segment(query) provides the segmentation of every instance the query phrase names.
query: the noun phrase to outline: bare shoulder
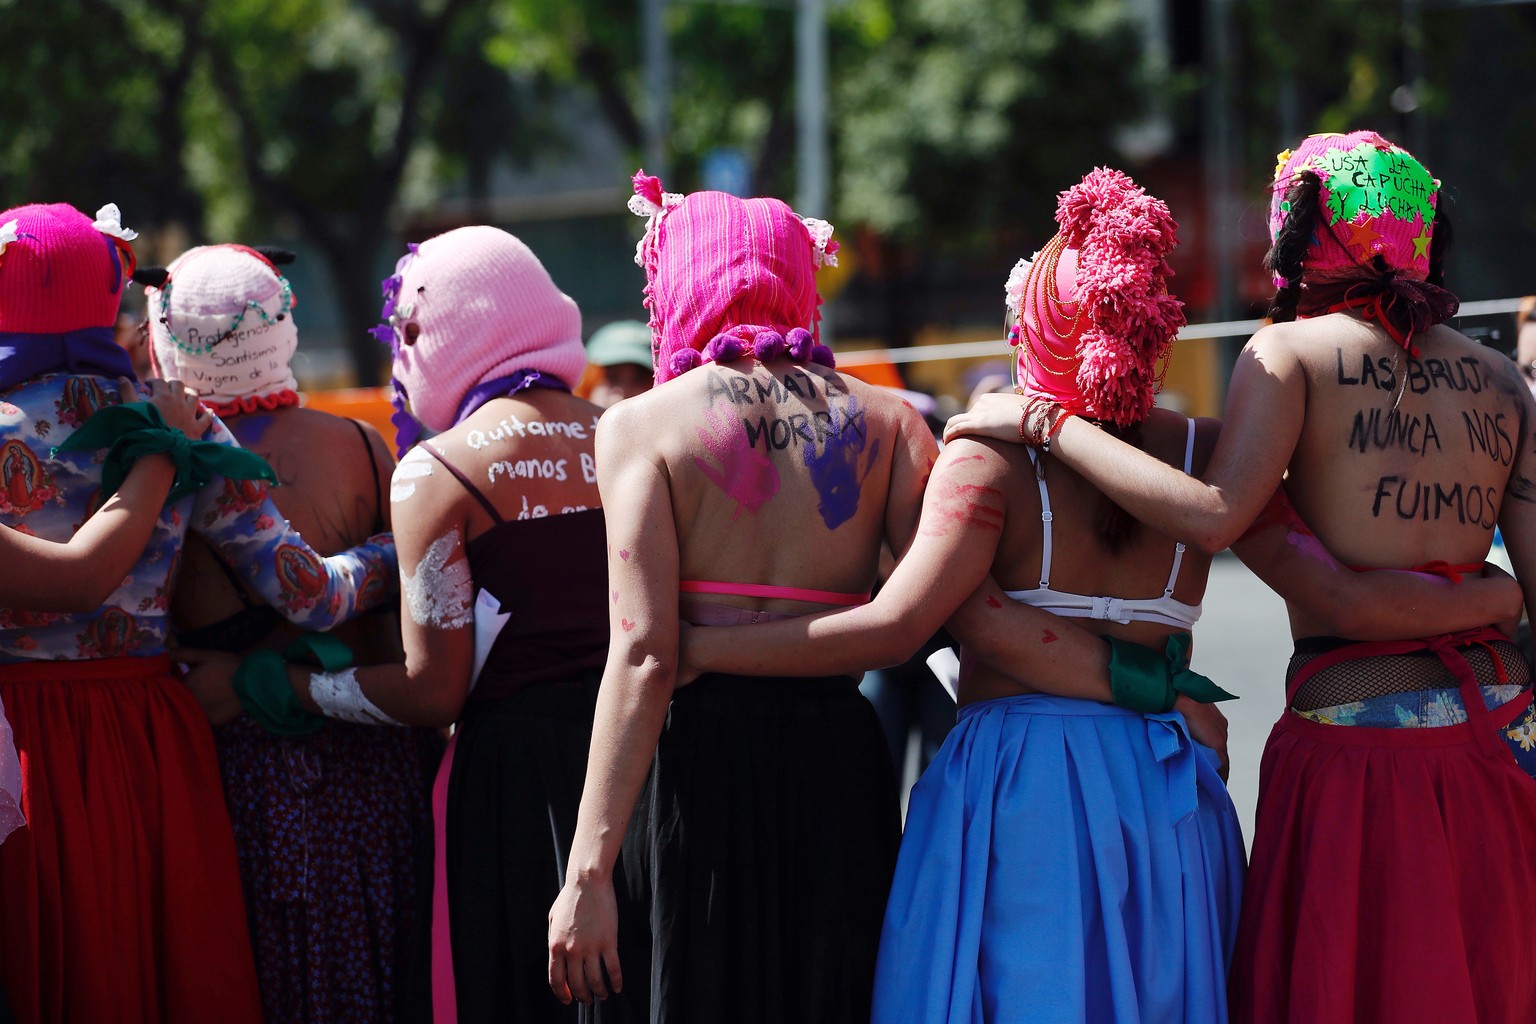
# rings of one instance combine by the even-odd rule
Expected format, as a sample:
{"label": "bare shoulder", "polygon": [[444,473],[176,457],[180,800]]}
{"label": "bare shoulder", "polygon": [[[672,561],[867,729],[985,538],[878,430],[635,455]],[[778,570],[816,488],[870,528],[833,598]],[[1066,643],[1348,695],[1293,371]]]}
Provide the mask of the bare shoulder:
{"label": "bare shoulder", "polygon": [[1027,448],[1023,445],[967,435],[959,437],[943,446],[934,465],[934,475],[962,475],[975,482],[992,484],[1016,476],[1022,479],[1027,468],[1030,478],[1034,475]]}
{"label": "bare shoulder", "polygon": [[1294,366],[1304,352],[1316,350],[1324,343],[1338,340],[1338,332],[1342,324],[1334,321],[1349,319],[1340,317],[1323,317],[1310,319],[1267,324],[1254,333],[1244,347],[1244,355],[1254,356],[1266,367]]}
{"label": "bare shoulder", "polygon": [[598,410],[597,432],[599,438],[634,434],[649,435],[658,424],[675,419],[682,408],[692,408],[701,391],[702,378],[693,374],[685,374],[638,395],[628,397],[604,410]]}

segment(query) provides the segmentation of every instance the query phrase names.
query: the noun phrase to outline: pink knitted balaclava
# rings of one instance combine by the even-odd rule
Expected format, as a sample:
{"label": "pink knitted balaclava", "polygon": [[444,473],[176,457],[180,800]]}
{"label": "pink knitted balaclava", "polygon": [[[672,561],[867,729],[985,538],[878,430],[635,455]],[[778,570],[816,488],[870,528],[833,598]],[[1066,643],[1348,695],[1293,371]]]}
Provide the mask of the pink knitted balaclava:
{"label": "pink knitted balaclava", "polygon": [[786,352],[794,359],[832,364],[831,351],[817,344],[820,299],[814,276],[821,265],[836,265],[837,242],[831,241],[832,226],[824,221],[800,218],[784,202],[769,198],[742,199],[722,192],[700,192],[685,196],[663,192],[659,179],[640,172],[633,177],[635,194],[628,203],[631,211],[650,220],[636,251],[636,262],[647,272],[646,305],[650,310],[656,382],[661,383],[703,362],[731,360],[750,351],[763,360]]}
{"label": "pink knitted balaclava", "polygon": [[[1294,149],[1278,154],[1269,217],[1271,240],[1277,237],[1290,211],[1285,195],[1299,173],[1312,170],[1320,179],[1320,229],[1314,233],[1303,262],[1304,277],[1353,272],[1370,266],[1378,256],[1399,275],[1422,282],[1428,275],[1432,231],[1440,184],[1415,157],[1373,131],[1358,132],[1311,135]],[[1276,274],[1275,286],[1284,288],[1288,282]]]}
{"label": "pink knitted balaclava", "polygon": [[429,429],[440,432],[456,423],[464,400],[477,385],[521,371],[537,371],[571,387],[586,366],[577,304],[559,289],[534,253],[520,240],[497,227],[473,226],[449,231],[416,246],[398,263],[396,275],[385,281],[387,327],[381,332],[394,347],[393,376],[406,393],[412,415]]}
{"label": "pink knitted balaclava", "polygon": [[124,285],[134,270],[134,256],[129,243],[137,233],[123,228],[116,205],[103,206],[94,221],[68,204],[27,205],[0,213],[0,333],[56,335],[92,328],[111,328],[116,322]]}
{"label": "pink knitted balaclava", "polygon": [[1074,414],[1127,427],[1143,421],[1152,408],[1171,342],[1186,321],[1181,302],[1167,291],[1172,272],[1166,259],[1177,244],[1177,227],[1166,204],[1147,193],[1119,170],[1099,167],[1059,196],[1056,217],[1061,231],[1032,259],[1018,261],[1005,288],[1011,321],[1010,344],[1016,346],[1016,388],[1024,396],[1045,398]]}
{"label": "pink knitted balaclava", "polygon": [[181,380],[193,388],[223,416],[297,404],[297,385],[290,365],[297,346],[297,329],[292,313],[295,302],[290,285],[269,258],[245,246],[225,244],[192,248],[169,266],[169,279],[161,288],[146,287],[152,357],[156,374]]}

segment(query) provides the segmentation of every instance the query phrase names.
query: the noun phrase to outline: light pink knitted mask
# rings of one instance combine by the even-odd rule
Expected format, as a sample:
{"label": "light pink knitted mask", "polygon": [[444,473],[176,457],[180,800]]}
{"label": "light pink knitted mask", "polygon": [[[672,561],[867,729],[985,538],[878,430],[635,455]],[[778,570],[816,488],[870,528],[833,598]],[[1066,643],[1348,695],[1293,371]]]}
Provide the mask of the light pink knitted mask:
{"label": "light pink knitted mask", "polygon": [[780,340],[755,346],[761,354],[788,350],[791,357],[809,362],[819,348],[822,361],[830,364],[831,352],[814,344],[821,302],[814,279],[819,266],[836,264],[837,243],[830,241],[832,226],[824,221],[801,219],[784,202],[769,198],[743,199],[721,192],[697,192],[686,197],[663,192],[658,179],[640,172],[634,177],[635,195],[628,204],[633,213],[651,218],[635,259],[646,272],[656,380],[659,384],[703,361],[732,358],[753,349],[758,337]]}
{"label": "light pink knitted mask", "polygon": [[428,240],[401,262],[399,288],[391,319],[398,337],[393,373],[408,395],[411,411],[426,427],[439,432],[455,424],[463,400],[477,385],[526,369],[556,377],[569,388],[586,367],[579,312],[574,301],[560,291],[534,253],[514,235],[490,226],[459,228]]}

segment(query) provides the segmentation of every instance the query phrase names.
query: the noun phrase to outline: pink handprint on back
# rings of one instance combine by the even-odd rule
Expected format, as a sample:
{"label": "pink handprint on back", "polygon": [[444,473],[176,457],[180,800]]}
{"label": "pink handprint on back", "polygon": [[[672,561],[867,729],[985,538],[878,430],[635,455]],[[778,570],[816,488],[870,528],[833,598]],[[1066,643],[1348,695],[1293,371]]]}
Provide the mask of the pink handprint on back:
{"label": "pink handprint on back", "polygon": [[699,428],[698,436],[710,454],[719,464],[718,469],[703,459],[695,457],[694,462],[703,474],[738,505],[732,519],[738,518],[743,508],[754,513],[778,492],[780,484],[778,471],[765,453],[753,447],[748,437],[744,423],[729,411],[711,409],[706,412],[707,426]]}

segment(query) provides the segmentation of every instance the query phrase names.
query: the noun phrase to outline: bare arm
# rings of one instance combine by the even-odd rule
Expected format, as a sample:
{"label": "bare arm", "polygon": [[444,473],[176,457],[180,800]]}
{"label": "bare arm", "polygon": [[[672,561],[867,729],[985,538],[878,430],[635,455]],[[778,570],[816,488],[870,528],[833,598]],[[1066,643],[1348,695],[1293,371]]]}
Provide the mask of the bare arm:
{"label": "bare arm", "polygon": [[1468,578],[1457,584],[1438,576],[1399,570],[1356,572],[1340,564],[1298,517],[1280,488],[1249,531],[1232,546],[1233,550],[1260,579],[1301,613],[1333,635],[1359,640],[1396,639],[1406,636],[1427,636],[1500,622],[1519,614],[1520,588],[1508,578]]}
{"label": "bare arm", "polygon": [[1098,636],[1073,621],[1009,599],[989,575],[948,620],[947,627],[970,655],[1035,691],[1107,703],[1113,702],[1109,679],[1109,646]]}
{"label": "bare arm", "polygon": [[[1286,344],[1277,339],[1274,326],[1259,331],[1242,351],[1230,382],[1225,425],[1212,460],[1202,478],[1195,478],[1097,429],[1086,420],[1068,416],[1052,442],[1050,452],[1139,519],[1167,536],[1178,538],[1210,554],[1226,548],[1240,536],[1279,485],[1300,435],[1307,400],[1304,370]],[[972,409],[951,419],[945,438],[977,433],[1017,443],[1023,404],[1018,396],[986,395]]]}
{"label": "bare arm", "polygon": [[1527,611],[1536,607],[1536,401],[1520,381],[1518,373],[1511,366],[1509,375],[1521,386],[1510,388],[1520,396],[1520,440],[1504,495],[1504,504],[1499,517],[1499,527],[1517,579],[1523,591]]}
{"label": "bare arm", "polygon": [[607,997],[603,968],[616,991],[623,989],[622,971],[617,952],[617,914],[612,871],[661,733],[676,678],[678,645],[679,553],[667,474],[657,455],[637,450],[626,418],[630,411],[620,405],[603,415],[596,438],[597,476],[607,522],[609,589],[618,596],[610,604],[610,647],[596,709],[586,779],[564,887],[549,914],[549,982],[561,1003]]}
{"label": "bare arm", "polygon": [[846,675],[907,661],[988,574],[1006,515],[1003,492],[992,484],[1007,471],[1007,460],[983,444],[964,440],[947,448],[939,457],[921,501],[921,524],[893,573],[870,604],[827,613],[750,626],[689,629],[684,637],[685,659],[691,669],[749,675]]}
{"label": "bare arm", "polygon": [[[922,503],[921,521],[910,547],[874,600],[865,606],[752,626],[690,629],[684,633],[685,660],[691,668],[751,675],[847,675],[907,661],[945,621],[967,650],[1004,673],[1042,691],[1108,701],[1108,647],[1093,634],[1067,620],[1007,599],[988,575],[1007,515],[1003,491],[994,485],[1010,471],[1007,460],[986,444],[962,439],[948,446],[935,464]],[[1104,671],[1090,671],[1097,662]]]}
{"label": "bare arm", "polygon": [[[99,607],[124,580],[147,546],[175,476],[175,465],[167,455],[151,455],[138,460],[118,490],[66,543],[51,542],[0,526],[0,557],[8,569],[0,580],[0,605],[39,611],[89,612]],[[195,439],[206,430],[211,418],[200,406],[196,393],[175,382],[151,380],[149,400],[169,426]],[[140,400],[126,377],[118,383],[119,398],[126,403]]]}
{"label": "bare arm", "polygon": [[[396,510],[394,541],[400,564],[401,638],[405,654],[404,662],[369,665],[351,671],[359,692],[387,719],[398,724],[445,728],[457,719],[467,698],[474,654],[473,623],[473,585],[465,552],[468,494],[446,472],[408,477],[411,488]],[[193,667],[185,681],[215,725],[231,719],[242,710],[231,683],[242,659],[212,651],[172,650],[172,657]],[[288,681],[302,708],[314,714],[325,713],[312,696],[317,674],[300,665],[288,666]],[[401,466],[419,466],[422,459],[437,465],[423,449],[408,453]]]}

